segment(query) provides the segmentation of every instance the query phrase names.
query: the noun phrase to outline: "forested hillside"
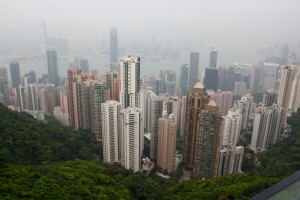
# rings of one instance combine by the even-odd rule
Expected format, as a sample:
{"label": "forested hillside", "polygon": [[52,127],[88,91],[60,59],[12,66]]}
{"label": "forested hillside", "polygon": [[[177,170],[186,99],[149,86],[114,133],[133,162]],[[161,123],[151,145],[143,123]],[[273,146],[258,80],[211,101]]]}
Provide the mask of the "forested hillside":
{"label": "forested hillside", "polygon": [[258,160],[260,161],[260,167],[254,168],[254,173],[261,176],[272,177],[283,178],[291,174],[300,169],[300,108],[297,113],[293,113],[291,117],[288,118],[287,122],[292,128],[292,132],[291,136],[280,141],[273,146],[265,152],[258,156]]}
{"label": "forested hillside", "polygon": [[21,164],[38,164],[44,161],[63,161],[77,158],[82,159],[94,159],[95,155],[102,156],[102,148],[100,143],[95,143],[91,132],[82,130],[77,131],[64,127],[58,122],[52,118],[49,118],[48,122],[43,122],[35,120],[32,116],[26,113],[19,113],[11,111],[0,103],[0,164],[11,162]]}
{"label": "forested hillside", "polygon": [[292,136],[280,142],[265,153],[259,156],[261,167],[257,167],[252,170],[254,174],[236,174],[203,181],[195,180],[179,182],[180,169],[176,171],[172,179],[165,180],[153,174],[146,176],[141,173],[135,173],[120,166],[106,165],[101,162],[102,150],[101,145],[93,140],[92,134],[88,131],[74,131],[62,126],[52,118],[47,119],[47,122],[39,122],[27,114],[14,112],[0,105],[0,161],[1,165],[0,172],[0,198],[13,199],[247,199],[277,182],[281,178],[299,169],[299,163],[300,113],[294,115],[289,122],[295,123]]}

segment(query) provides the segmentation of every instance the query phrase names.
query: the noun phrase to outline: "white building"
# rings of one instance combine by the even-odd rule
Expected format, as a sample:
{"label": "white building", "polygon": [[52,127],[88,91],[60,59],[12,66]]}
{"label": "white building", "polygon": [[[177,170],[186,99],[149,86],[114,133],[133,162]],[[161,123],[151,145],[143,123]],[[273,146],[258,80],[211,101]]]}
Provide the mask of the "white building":
{"label": "white building", "polygon": [[58,120],[65,126],[69,126],[70,124],[69,119],[69,115],[68,113],[64,113],[62,110],[62,107],[58,106],[56,107],[54,107],[54,117]]}
{"label": "white building", "polygon": [[262,77],[261,90],[264,92],[270,89],[275,88],[275,86],[276,76],[279,65],[275,63],[264,63],[263,66],[262,73]]}
{"label": "white building", "polygon": [[167,113],[167,111],[164,111],[161,118],[159,118],[159,127],[157,155],[157,165],[167,172],[168,173],[173,172],[175,169],[175,164],[176,144],[176,130],[177,130],[175,118],[173,114],[170,114],[168,118]]}
{"label": "white building", "polygon": [[245,95],[241,97],[241,100],[239,100],[235,101],[235,108],[237,108],[240,112],[241,117],[242,119],[241,126],[241,130],[246,130],[248,128],[248,124],[253,110],[255,107],[255,103],[253,101],[253,96],[247,95]]}
{"label": "white building", "polygon": [[297,71],[297,69],[295,65],[291,65],[287,66],[282,69],[281,76],[280,86],[278,94],[277,104],[283,107],[284,111],[282,124],[286,122],[287,113],[287,110],[289,106],[291,98],[293,88],[293,84]]}
{"label": "white building", "polygon": [[241,127],[242,118],[240,113],[238,109],[232,108],[232,109],[228,111],[228,116],[227,114],[224,118],[223,116],[224,122],[223,130],[222,145],[224,146],[226,145],[230,145],[235,146],[239,139]]}
{"label": "white building", "polygon": [[101,104],[102,120],[102,133],[103,157],[103,161],[107,163],[115,163],[120,162],[120,145],[121,141],[119,139],[120,128],[119,127],[119,118],[121,105],[118,101],[111,100]]}
{"label": "white building", "polygon": [[272,107],[263,107],[257,108],[256,112],[255,113],[253,129],[251,141],[250,148],[255,151],[263,151],[277,142],[279,138],[281,127],[281,123],[283,111],[282,107],[274,103]]}
{"label": "white building", "polygon": [[121,165],[128,169],[132,169],[135,172],[140,171],[141,167],[141,162],[143,147],[144,138],[144,134],[142,134],[141,127],[141,110],[135,107],[129,107],[121,111],[121,135],[120,140],[121,138]]}
{"label": "white building", "polygon": [[232,106],[233,100],[233,93],[230,91],[222,91],[218,92],[214,93],[216,94],[211,95],[212,99],[216,102],[218,107],[219,107],[219,113],[223,116],[227,115],[228,112]]}
{"label": "white building", "polygon": [[136,56],[129,56],[122,59],[120,65],[121,73],[120,71],[121,80],[120,97],[121,109],[124,109],[128,107],[135,107],[140,108],[140,58]]}
{"label": "white building", "polygon": [[180,108],[179,106],[180,112],[179,118],[180,120],[180,137],[184,137],[185,127],[186,111],[186,104],[187,98],[186,96],[182,96],[181,101]]}
{"label": "white building", "polygon": [[220,176],[228,174],[238,173],[242,173],[242,171],[241,169],[244,151],[244,147],[242,146],[224,146],[220,152],[220,157],[218,169],[218,176]]}
{"label": "white building", "polygon": [[289,104],[289,108],[292,109],[295,113],[300,106],[300,71],[298,71],[295,76],[293,81],[292,88],[291,96]]}

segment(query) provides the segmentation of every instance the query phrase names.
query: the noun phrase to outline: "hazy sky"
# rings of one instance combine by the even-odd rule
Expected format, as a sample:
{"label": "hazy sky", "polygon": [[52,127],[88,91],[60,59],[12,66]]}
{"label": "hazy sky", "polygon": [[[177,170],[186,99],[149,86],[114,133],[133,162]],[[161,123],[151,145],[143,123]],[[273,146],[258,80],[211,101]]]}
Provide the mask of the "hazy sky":
{"label": "hazy sky", "polygon": [[300,0],[294,0],[172,0],[113,0],[107,1],[97,0],[0,0],[0,40],[15,40],[35,38],[39,37],[41,33],[40,23],[41,19],[45,19],[47,23],[48,35],[55,37],[63,37],[76,40],[101,40],[109,38],[109,30],[111,26],[117,26],[120,40],[127,40],[140,39],[149,40],[153,36],[162,40],[189,41],[196,46],[203,40],[208,47],[213,46],[222,52],[231,51],[238,53],[243,50],[245,55],[248,51],[253,52],[262,47],[276,43],[284,43],[295,44],[299,42],[300,36]]}

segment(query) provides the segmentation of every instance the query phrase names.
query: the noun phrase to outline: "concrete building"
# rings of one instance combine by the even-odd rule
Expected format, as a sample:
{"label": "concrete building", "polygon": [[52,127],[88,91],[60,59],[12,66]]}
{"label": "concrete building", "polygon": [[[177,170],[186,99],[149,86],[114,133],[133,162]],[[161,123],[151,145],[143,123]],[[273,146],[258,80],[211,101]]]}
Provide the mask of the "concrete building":
{"label": "concrete building", "polygon": [[164,92],[170,94],[168,95],[175,96],[177,94],[176,79],[176,73],[172,70],[164,70]]}
{"label": "concrete building", "polygon": [[281,75],[281,79],[280,86],[279,90],[277,103],[278,105],[283,107],[283,116],[282,123],[285,124],[286,122],[287,115],[289,106],[291,99],[292,92],[293,88],[293,84],[297,71],[297,69],[295,65],[288,65],[282,69]]}
{"label": "concrete building", "polygon": [[234,86],[234,90],[233,92],[234,96],[238,96],[239,97],[245,95],[247,92],[246,82],[242,81],[236,81]]}
{"label": "concrete building", "polygon": [[218,169],[218,176],[227,175],[227,174],[242,173],[242,171],[241,169],[244,151],[244,147],[242,146],[224,146],[220,152],[220,157]]}
{"label": "concrete building", "polygon": [[55,85],[55,86],[59,86],[60,84],[60,77],[58,73],[58,69],[57,56],[56,50],[53,48],[48,48],[47,52],[47,56],[48,72],[49,79],[50,83],[56,84]]}
{"label": "concrete building", "polygon": [[120,69],[118,65],[118,36],[117,29],[116,27],[112,27],[110,31],[110,69],[111,71],[115,71],[120,72]]}
{"label": "concrete building", "polygon": [[266,91],[263,96],[263,100],[262,104],[266,107],[268,107],[272,106],[272,105],[277,103],[278,95],[278,90],[274,89],[270,89]]}
{"label": "concrete building", "polygon": [[129,56],[124,58],[121,61],[121,74],[120,72],[121,79],[120,98],[120,102],[122,106],[122,110],[128,107],[135,107],[139,108],[140,106],[140,58],[136,56]]}
{"label": "concrete building", "polygon": [[275,63],[264,63],[263,65],[262,72],[262,76],[261,91],[265,92],[266,91],[270,89],[275,88],[275,86],[276,76],[279,65]]}
{"label": "concrete building", "polygon": [[179,114],[180,118],[179,116],[180,121],[180,125],[179,129],[180,131],[179,133],[180,137],[184,137],[185,127],[186,113],[186,109],[187,97],[185,96],[184,95],[181,99],[181,103],[179,108],[180,110],[180,116]]}
{"label": "concrete building", "polygon": [[121,111],[121,165],[125,167],[126,169],[130,169],[136,172],[141,170],[141,163],[143,143],[143,138],[144,136],[141,131],[141,110],[135,107],[127,107],[127,108]]}
{"label": "concrete building", "polygon": [[240,114],[242,118],[241,126],[241,130],[247,130],[249,126],[249,122],[254,109],[256,105],[255,104],[253,101],[253,96],[251,96],[248,94],[243,96],[242,95],[241,100],[239,100],[235,101],[235,105],[234,105],[240,112]]}
{"label": "concrete building", "polygon": [[264,151],[268,148],[273,145],[278,141],[281,129],[281,123],[283,111],[282,107],[274,103],[272,107],[258,107],[255,113],[253,129],[250,147],[253,151]]}
{"label": "concrete building", "polygon": [[188,92],[189,76],[189,68],[188,64],[185,64],[181,66],[180,75],[180,81],[179,85],[180,89],[180,96],[185,96]]}
{"label": "concrete building", "polygon": [[119,101],[120,89],[120,85],[119,87],[120,82],[120,78],[119,74],[115,71],[106,71],[105,73],[100,76],[100,82],[102,82],[108,86],[110,93],[110,100],[114,100]]}
{"label": "concrete building", "polygon": [[58,106],[57,105],[56,100],[56,92],[55,85],[51,83],[46,83],[48,84],[42,84],[38,85],[38,105],[39,109],[45,113],[50,114],[52,115],[54,111],[54,107]]}
{"label": "concrete building", "polygon": [[107,103],[102,103],[101,107],[102,117],[102,127],[103,154],[103,161],[106,163],[118,163],[120,162],[121,154],[121,149],[120,132],[121,132],[119,120],[121,104],[116,101],[112,100],[110,101],[105,102]]}
{"label": "concrete building", "polygon": [[229,91],[219,91],[221,92],[217,92],[210,96],[216,102],[219,109],[219,113],[223,116],[227,115],[228,111],[229,110],[231,109],[233,102],[233,93]]}
{"label": "concrete building", "polygon": [[68,107],[68,108],[70,116],[70,126],[74,128],[76,128],[75,126],[75,122],[77,117],[76,115],[75,117],[75,111],[77,116],[77,108],[76,93],[76,86],[74,89],[73,84],[75,77],[76,77],[81,74],[81,70],[79,69],[70,69],[67,71],[68,77],[68,89],[69,95],[68,102],[69,100]]}
{"label": "concrete building", "polygon": [[222,143],[223,146],[231,145],[232,146],[236,146],[236,145],[239,140],[241,128],[242,117],[238,109],[234,108],[233,107],[230,111],[229,109],[228,115],[227,115],[223,117],[224,121]]}
{"label": "concrete building", "polygon": [[58,106],[57,106],[55,107],[54,108],[54,117],[59,121],[65,126],[69,126],[70,125],[69,122],[69,114],[67,113],[65,113],[61,110],[63,110],[62,107]]}
{"label": "concrete building", "polygon": [[28,109],[33,111],[38,110],[39,110],[38,99],[38,87],[37,83],[32,83],[28,85],[27,89],[28,105]]}
{"label": "concrete building", "polygon": [[213,178],[217,177],[218,173],[219,159],[221,146],[222,130],[223,125],[221,116],[218,112],[218,108],[216,103],[211,99],[205,108],[205,109],[201,111],[199,118],[197,121],[197,130],[195,140],[194,164],[193,169],[193,176],[200,179],[204,179]]}
{"label": "concrete building", "polygon": [[254,94],[259,93],[261,89],[261,81],[262,71],[262,67],[256,66],[255,68],[254,66],[252,80],[251,89],[250,89],[253,95]]}
{"label": "concrete building", "polygon": [[10,65],[10,70],[11,80],[11,84],[12,88],[17,88],[21,84],[21,80],[20,67],[18,62],[11,62]]}
{"label": "concrete building", "polygon": [[96,141],[98,141],[102,140],[102,132],[103,128],[102,123],[102,119],[101,104],[107,102],[110,98],[109,94],[109,90],[108,86],[102,83],[96,82],[91,86],[90,100],[91,102],[91,110],[90,114],[91,118],[91,129],[95,136]]}
{"label": "concrete building", "polygon": [[0,76],[0,103],[4,104],[5,106],[9,106],[10,104],[10,96],[8,87],[8,83],[7,79],[1,78]]}
{"label": "concrete building", "polygon": [[24,111],[24,110],[28,109],[27,93],[27,89],[24,86],[20,85],[18,86],[20,87],[14,88],[14,93],[16,97],[16,106],[20,108],[20,111]]}
{"label": "concrete building", "polygon": [[194,87],[192,91],[187,94],[186,101],[186,112],[184,137],[183,154],[183,162],[185,163],[185,167],[191,170],[193,170],[194,165],[195,145],[196,138],[197,132],[197,124],[199,120],[199,115],[205,107],[209,102],[210,101],[210,97],[207,93],[204,86],[201,82],[198,82]]}
{"label": "concrete building", "polygon": [[8,77],[7,68],[3,66],[1,67],[0,68],[0,79],[6,79],[4,80],[8,81]]}
{"label": "concrete building", "polygon": [[300,71],[297,71],[296,75],[295,76],[293,81],[292,88],[291,96],[289,104],[289,108],[295,112],[297,112],[297,110],[300,106]]}
{"label": "concrete building", "polygon": [[219,84],[218,81],[219,83],[219,78],[218,73],[219,73],[217,68],[205,68],[205,73],[204,84],[207,89],[211,89],[215,91],[216,92],[217,92]]}
{"label": "concrete building", "polygon": [[141,102],[142,122],[142,128],[144,132],[142,133],[150,133],[150,158],[154,160],[156,160],[157,156],[157,152],[158,132],[158,120],[162,113],[163,108],[162,101],[151,89],[152,88],[147,88],[146,90],[142,90],[141,93]]}
{"label": "concrete building", "polygon": [[189,77],[189,91],[191,91],[196,83],[198,82],[199,65],[199,61],[200,53],[198,52],[192,52],[190,55],[190,60]]}
{"label": "concrete building", "polygon": [[220,91],[224,91],[228,90],[228,86],[226,85],[228,85],[227,78],[227,72],[228,72],[226,67],[222,66],[224,67],[220,66],[222,67],[219,67],[218,72],[219,82],[218,89],[222,90]]}
{"label": "concrete building", "polygon": [[212,68],[217,68],[217,58],[218,52],[216,50],[212,49],[210,53],[210,62],[209,67]]}
{"label": "concrete building", "polygon": [[157,165],[162,168],[162,170],[167,172],[168,173],[172,173],[175,169],[175,165],[176,143],[176,130],[177,130],[175,118],[173,114],[170,114],[168,118],[167,113],[167,111],[164,111],[162,115],[159,119],[158,143],[157,158]]}
{"label": "concrete building", "polygon": [[84,73],[89,73],[89,64],[88,59],[84,59],[80,58],[79,65],[80,70]]}

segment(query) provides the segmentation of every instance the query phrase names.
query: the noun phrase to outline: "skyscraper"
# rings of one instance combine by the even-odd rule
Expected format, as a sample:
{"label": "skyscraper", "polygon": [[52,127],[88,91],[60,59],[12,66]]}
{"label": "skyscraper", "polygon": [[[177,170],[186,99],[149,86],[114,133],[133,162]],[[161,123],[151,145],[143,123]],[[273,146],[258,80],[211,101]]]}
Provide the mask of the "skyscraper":
{"label": "skyscraper", "polygon": [[110,70],[112,71],[114,70],[118,72],[120,71],[118,64],[118,36],[116,27],[112,27],[110,31]]}
{"label": "skyscraper", "polygon": [[163,169],[161,170],[167,171],[167,173],[170,173],[174,171],[175,165],[176,142],[176,131],[177,127],[176,126],[177,124],[175,120],[174,114],[170,114],[168,118],[167,113],[165,110],[162,115],[159,119],[158,141],[157,160],[157,165]]}
{"label": "skyscraper", "polygon": [[227,68],[225,67],[219,67],[218,71],[219,83],[218,88],[223,91],[226,91],[228,87],[227,86],[228,82],[227,84]]}
{"label": "skyscraper", "polygon": [[291,97],[292,91],[293,82],[295,78],[297,71],[297,69],[295,65],[288,65],[282,69],[281,76],[280,86],[278,95],[277,104],[283,107],[283,118],[282,123],[286,123],[287,113]]}
{"label": "skyscraper", "polygon": [[56,90],[55,85],[51,83],[46,83],[48,84],[42,84],[38,85],[38,98],[39,106],[38,104],[39,109],[46,113],[51,114],[53,114],[54,110],[54,108],[56,105]]}
{"label": "skyscraper", "polygon": [[218,89],[219,76],[218,75],[218,69],[214,68],[205,68],[205,73],[204,84],[206,88],[207,89],[211,89],[215,91],[216,93]]}
{"label": "skyscraper", "polygon": [[10,104],[10,99],[8,87],[8,80],[4,78],[1,78],[0,76],[0,103],[5,104],[3,105],[9,106]]}
{"label": "skyscraper", "polygon": [[81,59],[80,57],[79,65],[80,63],[80,68],[83,73],[89,73],[89,64],[88,59]]}
{"label": "skyscraper", "polygon": [[159,117],[161,117],[163,109],[163,100],[156,95],[152,90],[148,89],[149,90],[142,90],[141,95],[141,107],[142,117],[143,127],[146,133],[151,133],[150,146],[150,158],[156,161],[157,157],[158,134],[159,127],[158,126],[159,121]]}
{"label": "skyscraper", "polygon": [[255,105],[253,101],[253,96],[250,96],[249,94],[241,97],[241,100],[239,100],[235,101],[235,105],[234,106],[239,109],[242,121],[241,124],[241,130],[247,130],[248,128],[248,123],[254,107],[255,107]]}
{"label": "skyscraper", "polygon": [[195,145],[196,138],[197,132],[197,124],[199,120],[199,115],[208,103],[210,99],[210,97],[207,93],[204,86],[201,82],[198,82],[194,87],[192,91],[187,94],[186,107],[185,131],[184,134],[183,156],[183,163],[184,161],[186,167],[192,170],[194,165]]}
{"label": "skyscraper", "polygon": [[127,169],[131,169],[135,172],[140,171],[141,167],[141,162],[143,143],[142,145],[144,135],[141,132],[141,110],[135,107],[127,107],[127,108],[121,111],[121,165],[125,167]]}
{"label": "skyscraper", "polygon": [[242,173],[241,169],[244,151],[244,147],[242,146],[224,146],[220,151],[220,157],[218,171],[218,176],[220,176],[228,174],[238,173]]}
{"label": "skyscraper", "polygon": [[21,83],[21,79],[20,70],[19,63],[17,62],[11,62],[10,65],[11,80],[12,88],[17,88]]}
{"label": "skyscraper", "polygon": [[252,94],[255,94],[260,92],[261,83],[262,69],[261,67],[254,67],[253,78],[252,82],[251,89]]}
{"label": "skyscraper", "polygon": [[120,75],[115,71],[106,71],[105,74],[101,75],[101,81],[102,81],[109,87],[110,95],[110,99],[113,100],[119,101],[120,89],[120,85],[119,87],[120,81]]}
{"label": "skyscraper", "polygon": [[[75,128],[75,121],[76,115],[75,117],[75,112],[77,109],[76,92],[76,87],[73,87],[73,84],[75,77],[81,74],[81,70],[79,69],[70,69],[67,71],[68,77],[68,83],[69,99],[68,97],[69,102],[68,104],[69,106],[68,111],[69,109],[70,117],[70,126],[74,128]],[[76,114],[77,116],[77,111]]]}
{"label": "skyscraper", "polygon": [[199,59],[200,55],[199,52],[192,52],[190,55],[190,60],[189,77],[189,91],[191,91],[196,83],[198,82],[198,75],[199,71],[198,73],[199,67]]}
{"label": "skyscraper", "polygon": [[194,161],[193,172],[193,176],[194,176],[200,179],[214,178],[218,175],[219,153],[221,148],[222,128],[222,117],[218,112],[218,108],[215,102],[212,99],[205,107],[201,112],[197,121],[195,143]]}
{"label": "skyscraper", "polygon": [[228,115],[224,116],[224,123],[222,141],[222,145],[224,146],[228,145],[235,146],[239,140],[240,133],[241,129],[241,122],[242,118],[240,113],[238,109],[234,108],[233,107],[230,111],[229,109]]}
{"label": "skyscraper", "polygon": [[209,67],[212,68],[217,68],[217,51],[212,49],[210,53],[210,62]]}
{"label": "skyscraper", "polygon": [[0,68],[0,80],[2,78],[8,81],[8,77],[7,68],[3,66],[1,67]]}
{"label": "skyscraper", "polygon": [[28,100],[28,109],[31,110],[36,111],[34,110],[39,110],[38,103],[38,88],[37,83],[30,83],[27,88]]}
{"label": "skyscraper", "polygon": [[300,106],[300,71],[298,71],[295,76],[294,80],[293,81],[292,90],[289,106],[290,110],[291,109],[295,112],[297,112],[297,110]]}
{"label": "skyscraper", "polygon": [[181,115],[180,113],[179,117],[180,115],[180,137],[184,137],[185,129],[186,112],[186,103],[187,99],[186,96],[182,96],[181,101],[180,107],[179,107]]}
{"label": "skyscraper", "polygon": [[101,108],[101,104],[106,102],[110,99],[109,94],[109,90],[108,86],[102,83],[96,83],[91,86],[91,95],[90,99],[91,103],[91,111],[90,116],[92,117],[91,122],[91,129],[95,136],[96,141],[98,141],[102,139],[102,133],[103,129],[102,122],[102,118],[101,113],[102,115]]}
{"label": "skyscraper", "polygon": [[263,66],[262,73],[262,77],[261,90],[265,92],[266,91],[270,89],[275,88],[275,84],[276,78],[277,70],[279,66],[278,64],[272,63],[264,63]]}
{"label": "skyscraper", "polygon": [[275,102],[275,104],[277,103],[278,95],[278,91],[274,89],[268,89],[270,90],[266,90],[268,91],[264,93],[263,98],[263,102],[262,102],[265,107],[267,107],[272,106]]}
{"label": "skyscraper", "polygon": [[27,109],[27,105],[26,101],[27,103],[26,94],[26,88],[24,86],[20,85],[18,86],[20,87],[14,88],[14,92],[16,96],[16,107],[17,105],[20,109],[20,111],[25,111],[23,110]]}
{"label": "skyscraper", "polygon": [[283,112],[283,108],[282,107],[278,105],[274,103],[272,107],[263,107],[257,108],[257,109],[255,113],[253,129],[251,141],[250,148],[255,151],[263,151],[277,142],[279,138],[280,133],[282,116]]}
{"label": "skyscraper", "polygon": [[186,95],[188,91],[189,77],[189,66],[186,64],[185,64],[181,66],[180,77],[180,96],[184,96]]}
{"label": "skyscraper", "polygon": [[175,96],[176,94],[176,73],[172,70],[165,70],[164,73],[165,79],[164,77],[165,83],[164,82],[165,86],[165,93],[167,93],[172,96]]}
{"label": "skyscraper", "polygon": [[53,48],[48,48],[47,53],[48,72],[49,80],[49,81],[54,84],[56,85],[54,86],[59,86],[60,84],[60,78],[58,72],[57,54],[55,49]]}
{"label": "skyscraper", "polygon": [[122,104],[122,109],[124,109],[128,107],[135,107],[139,108],[140,106],[140,58],[136,56],[130,56],[123,58],[121,61],[121,74],[120,72],[121,79],[120,100],[121,106]]}
{"label": "skyscraper", "polygon": [[219,109],[218,109],[220,114],[223,116],[227,115],[228,112],[232,106],[233,102],[233,93],[229,91],[222,91],[218,92],[214,93],[216,94],[211,95],[212,99],[216,102]]}
{"label": "skyscraper", "polygon": [[120,135],[119,135],[121,131],[119,123],[120,112],[120,108],[121,106],[119,102],[113,100],[101,104],[102,120],[102,124],[103,130],[102,130],[103,152],[103,161],[107,163],[116,163],[120,162],[121,145]]}

